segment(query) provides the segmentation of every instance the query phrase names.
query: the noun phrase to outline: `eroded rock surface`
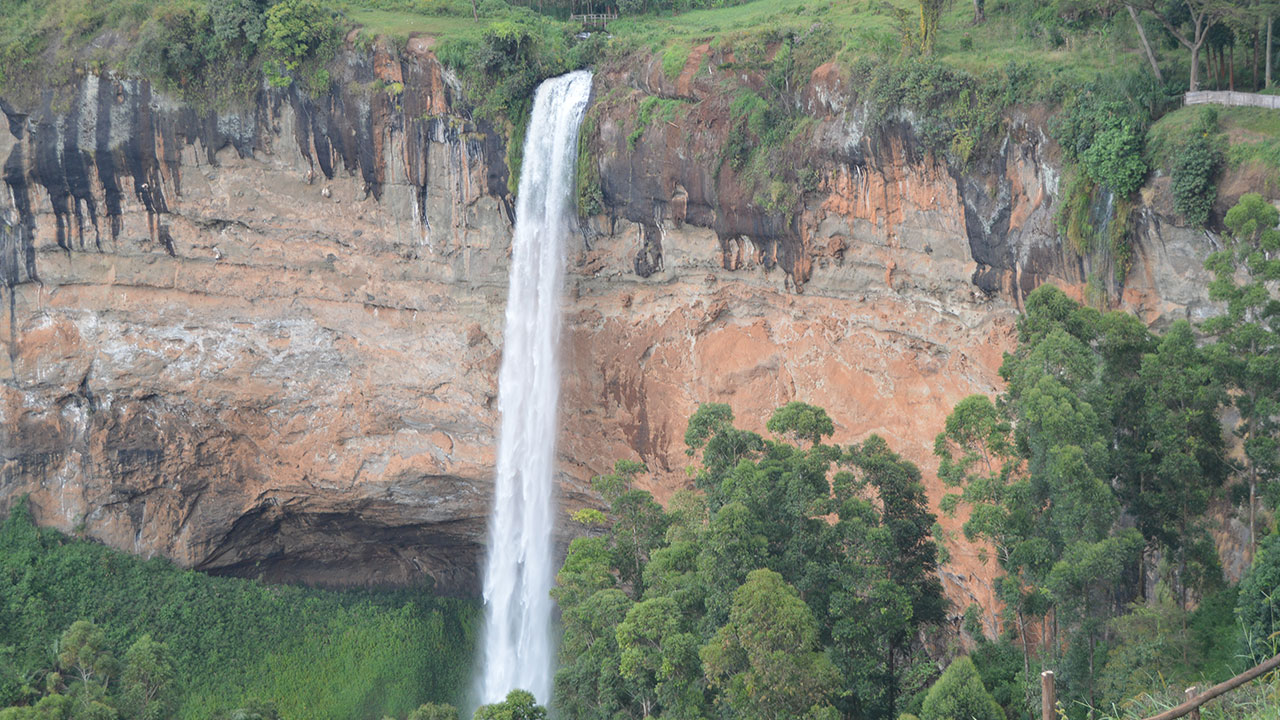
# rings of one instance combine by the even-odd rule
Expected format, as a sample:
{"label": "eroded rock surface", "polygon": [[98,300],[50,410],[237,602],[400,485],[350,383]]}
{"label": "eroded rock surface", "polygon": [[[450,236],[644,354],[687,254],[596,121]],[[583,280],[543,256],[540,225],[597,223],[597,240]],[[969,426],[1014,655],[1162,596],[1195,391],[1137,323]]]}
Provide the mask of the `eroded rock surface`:
{"label": "eroded rock surface", "polygon": [[[0,502],[28,494],[39,522],[209,571],[337,585],[414,583],[428,574],[449,591],[475,590],[493,477],[497,381],[511,224],[503,141],[462,113],[455,86],[424,47],[400,57],[348,55],[333,93],[318,100],[265,90],[250,108],[201,115],[131,79],[87,77],[70,107],[4,108],[9,129],[0,132],[4,192],[0,197],[0,340]],[[722,98],[688,72],[673,83],[651,68],[597,77],[597,92],[663,93],[701,103],[678,123],[659,124],[630,147],[625,103],[600,119],[594,138],[606,210],[573,239],[567,290],[560,486],[566,510],[598,502],[587,481],[621,457],[644,460],[659,499],[689,483],[682,439],[686,419],[700,401],[730,402],[743,425],[761,431],[770,409],[795,398],[827,407],[843,443],[877,432],[922,467],[936,501],[932,440],[954,402],[972,392],[996,392],[1002,352],[1012,347],[1014,322],[1024,294],[1050,280],[1083,297],[1089,275],[1108,274],[1058,244],[1052,218],[1058,187],[1055,150],[1039,117],[1018,115],[1000,148],[972,167],[956,169],[920,150],[908,118],[868,128],[833,68],[823,67],[804,94],[823,145],[818,181],[792,216],[763,213],[728,173],[715,174],[707,158],[723,141]],[[1200,263],[1210,239],[1175,226],[1153,201],[1143,208],[1134,268],[1112,294],[1153,322],[1208,312]],[[988,597],[990,568],[962,550],[943,575],[959,606]],[[372,90],[378,77],[405,88],[396,96]]]}

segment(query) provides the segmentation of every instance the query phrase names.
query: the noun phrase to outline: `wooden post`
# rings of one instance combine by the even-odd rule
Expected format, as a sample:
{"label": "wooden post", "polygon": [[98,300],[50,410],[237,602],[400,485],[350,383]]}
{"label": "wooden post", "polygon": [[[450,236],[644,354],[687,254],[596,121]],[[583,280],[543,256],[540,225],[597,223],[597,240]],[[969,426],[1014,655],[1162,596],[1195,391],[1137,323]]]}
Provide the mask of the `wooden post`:
{"label": "wooden post", "polygon": [[1056,720],[1056,694],[1053,671],[1045,671],[1041,673],[1042,695],[1042,720]]}
{"label": "wooden post", "polygon": [[[1195,685],[1190,687],[1186,688],[1185,693],[1186,699],[1189,701],[1193,700],[1198,694],[1198,689]],[[1192,720],[1200,720],[1200,710],[1198,706],[1197,708],[1192,709],[1188,716]]]}

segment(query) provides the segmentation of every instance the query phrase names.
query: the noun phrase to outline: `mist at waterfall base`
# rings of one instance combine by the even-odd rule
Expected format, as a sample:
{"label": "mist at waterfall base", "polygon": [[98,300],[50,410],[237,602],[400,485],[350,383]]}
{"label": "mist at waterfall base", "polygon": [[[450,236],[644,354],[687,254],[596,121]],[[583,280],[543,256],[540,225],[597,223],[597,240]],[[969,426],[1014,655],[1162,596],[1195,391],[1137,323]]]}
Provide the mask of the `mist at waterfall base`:
{"label": "mist at waterfall base", "polygon": [[543,705],[550,700],[556,647],[551,632],[553,608],[550,593],[554,575],[554,474],[560,381],[557,358],[560,333],[565,237],[571,231],[571,205],[578,130],[589,98],[592,75],[585,70],[546,80],[536,90],[524,146],[513,241],[499,387],[500,431],[496,482],[483,587],[485,616],[475,696],[482,705],[502,701],[511,689],[528,690]]}

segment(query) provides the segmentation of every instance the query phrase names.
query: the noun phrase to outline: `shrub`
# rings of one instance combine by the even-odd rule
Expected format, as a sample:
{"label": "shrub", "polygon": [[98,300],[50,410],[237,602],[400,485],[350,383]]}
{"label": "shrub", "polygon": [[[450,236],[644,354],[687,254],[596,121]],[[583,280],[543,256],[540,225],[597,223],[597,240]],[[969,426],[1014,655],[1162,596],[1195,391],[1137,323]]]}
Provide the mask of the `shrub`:
{"label": "shrub", "polygon": [[1083,154],[1081,159],[1084,169],[1095,182],[1111,189],[1117,196],[1127,197],[1143,185],[1147,172],[1147,165],[1142,155],[1144,134],[1137,129],[1131,120],[1121,120],[1114,123],[1109,123],[1107,127],[1096,134],[1090,146]]}
{"label": "shrub", "polygon": [[211,17],[204,7],[170,5],[161,9],[143,25],[137,42],[130,56],[130,64],[143,73],[158,79],[168,86],[184,87],[196,80],[219,53],[214,45],[207,41],[212,33]]}
{"label": "shrub", "polygon": [[[270,83],[276,86],[287,86],[290,81],[288,74],[296,73],[305,61],[318,57],[322,49],[335,43],[338,35],[337,21],[331,12],[314,0],[282,0],[267,11],[262,44],[270,53],[273,61],[263,66]],[[314,78],[327,81],[327,74],[322,75],[317,71]]]}
{"label": "shrub", "polygon": [[266,19],[265,14],[268,3],[263,0],[209,0],[208,9],[212,23],[212,41],[225,50],[237,49],[250,56],[255,52],[265,30]]}
{"label": "shrub", "polygon": [[1182,149],[1175,162],[1172,174],[1172,190],[1175,208],[1191,225],[1203,226],[1208,223],[1211,210],[1217,197],[1216,177],[1222,164],[1222,153],[1210,127],[1203,124]]}

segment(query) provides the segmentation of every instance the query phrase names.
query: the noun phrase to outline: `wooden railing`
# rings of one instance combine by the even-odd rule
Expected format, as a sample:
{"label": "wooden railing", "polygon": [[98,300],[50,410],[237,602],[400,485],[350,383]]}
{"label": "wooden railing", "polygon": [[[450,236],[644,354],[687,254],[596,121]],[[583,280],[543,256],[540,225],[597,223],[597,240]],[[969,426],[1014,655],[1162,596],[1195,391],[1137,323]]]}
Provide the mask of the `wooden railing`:
{"label": "wooden railing", "polygon": [[[1173,720],[1189,715],[1193,718],[1199,718],[1199,708],[1210,701],[1275,669],[1280,667],[1280,654],[1251,669],[1201,693],[1194,687],[1187,690],[1188,701],[1153,717],[1146,718],[1146,720]],[[1046,671],[1041,674],[1042,690],[1042,720],[1057,720],[1055,683],[1053,671]]]}
{"label": "wooden railing", "polygon": [[1267,95],[1229,91],[1199,91],[1185,93],[1184,100],[1184,105],[1211,104],[1219,104],[1233,106],[1252,106],[1275,109],[1280,109],[1280,95]]}
{"label": "wooden railing", "polygon": [[608,21],[618,19],[618,15],[615,11],[614,13],[582,14],[570,15],[571,22],[576,22],[580,21],[586,27],[592,27],[605,28]]}

